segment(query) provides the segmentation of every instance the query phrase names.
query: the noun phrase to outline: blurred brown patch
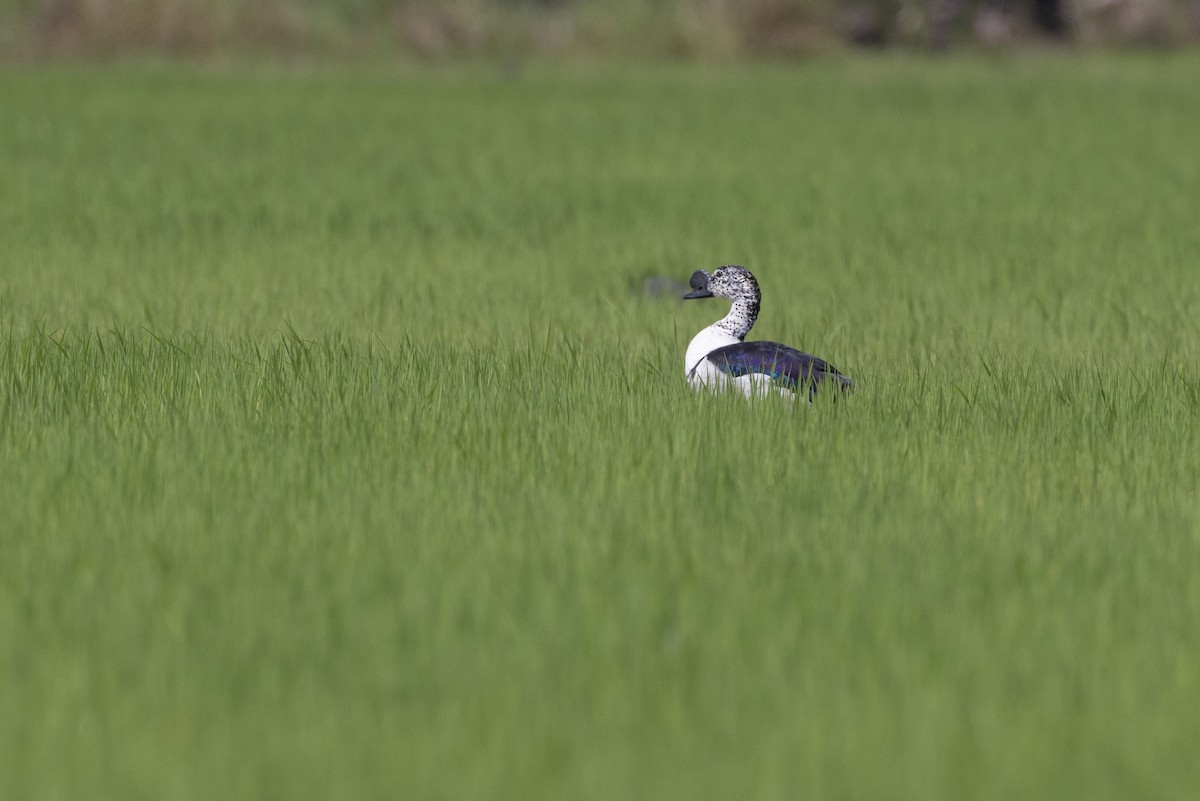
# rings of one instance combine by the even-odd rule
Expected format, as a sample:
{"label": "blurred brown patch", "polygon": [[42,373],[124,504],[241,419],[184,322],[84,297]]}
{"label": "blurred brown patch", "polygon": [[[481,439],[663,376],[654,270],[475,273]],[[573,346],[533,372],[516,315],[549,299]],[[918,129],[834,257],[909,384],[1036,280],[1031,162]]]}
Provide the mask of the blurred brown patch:
{"label": "blurred brown patch", "polygon": [[116,0],[55,0],[40,5],[34,19],[34,39],[39,50],[56,53],[110,54],[122,49],[151,48],[176,52],[197,53],[211,49],[219,38],[219,20],[210,5],[194,0],[174,0],[167,2]]}
{"label": "blurred brown patch", "polygon": [[754,5],[745,12],[743,38],[747,51],[789,57],[799,57],[809,55],[815,51],[821,38],[817,16],[811,3],[794,0],[765,0]]}
{"label": "blurred brown patch", "polygon": [[977,40],[985,47],[991,49],[1001,49],[1010,45],[1015,37],[1016,23],[1011,13],[1003,8],[988,6],[979,11],[972,23],[972,30]]}
{"label": "blurred brown patch", "polygon": [[867,0],[847,3],[840,14],[839,26],[847,40],[854,44],[862,46],[883,46],[887,40],[887,21],[878,3]]}
{"label": "blurred brown patch", "polygon": [[1185,9],[1184,4],[1163,0],[1077,0],[1073,10],[1080,36],[1084,41],[1096,44],[1126,43],[1155,46],[1166,45],[1189,38],[1189,29],[1195,30],[1188,20],[1189,11],[1200,24],[1200,2],[1193,0],[1190,9]]}
{"label": "blurred brown patch", "polygon": [[398,8],[392,16],[392,25],[401,42],[414,53],[427,58],[459,53],[473,53],[482,50],[487,40],[485,25],[479,17],[451,4],[431,2],[407,4]]}
{"label": "blurred brown patch", "polygon": [[303,50],[314,42],[311,28],[302,12],[293,4],[284,0],[260,0],[240,7],[232,23],[242,39],[249,47],[273,50],[292,51]]}

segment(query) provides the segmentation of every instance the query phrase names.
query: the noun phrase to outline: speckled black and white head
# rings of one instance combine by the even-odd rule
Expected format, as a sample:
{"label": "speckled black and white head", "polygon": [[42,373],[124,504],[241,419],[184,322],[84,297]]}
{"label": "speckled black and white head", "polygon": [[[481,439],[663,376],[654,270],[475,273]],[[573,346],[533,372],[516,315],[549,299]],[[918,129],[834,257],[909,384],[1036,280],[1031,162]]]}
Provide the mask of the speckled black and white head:
{"label": "speckled black and white head", "polygon": [[692,291],[684,295],[684,299],[695,299],[711,297],[718,297],[730,300],[733,305],[728,315],[716,325],[740,340],[749,332],[757,318],[761,307],[761,291],[755,278],[749,270],[737,265],[726,265],[718,268],[710,274],[702,270],[695,271],[690,280]]}

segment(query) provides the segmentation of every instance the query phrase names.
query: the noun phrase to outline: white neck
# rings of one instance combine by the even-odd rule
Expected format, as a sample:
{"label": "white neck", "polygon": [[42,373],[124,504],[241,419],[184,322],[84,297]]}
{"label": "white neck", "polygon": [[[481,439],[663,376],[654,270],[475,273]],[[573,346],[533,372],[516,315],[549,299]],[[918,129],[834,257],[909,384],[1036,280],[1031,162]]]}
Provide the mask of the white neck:
{"label": "white neck", "polygon": [[685,375],[690,375],[707,354],[718,348],[741,342],[750,331],[758,315],[760,304],[759,298],[738,298],[732,302],[732,307],[725,317],[702,330],[692,339],[685,354]]}
{"label": "white neck", "polygon": [[759,303],[739,298],[733,302],[730,310],[726,316],[714,325],[736,338],[737,341],[742,341],[751,329],[757,317],[759,310]]}

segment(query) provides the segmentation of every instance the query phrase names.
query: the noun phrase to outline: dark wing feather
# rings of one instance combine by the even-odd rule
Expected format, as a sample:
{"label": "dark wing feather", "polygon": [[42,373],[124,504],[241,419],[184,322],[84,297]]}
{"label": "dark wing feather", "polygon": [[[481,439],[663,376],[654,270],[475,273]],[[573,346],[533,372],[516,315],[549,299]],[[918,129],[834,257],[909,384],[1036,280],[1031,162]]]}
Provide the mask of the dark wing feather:
{"label": "dark wing feather", "polygon": [[733,344],[716,349],[705,357],[720,370],[734,377],[757,373],[767,375],[773,380],[792,389],[802,385],[807,385],[814,389],[827,381],[844,391],[853,387],[853,381],[824,360],[779,343],[767,341],[753,341]]}

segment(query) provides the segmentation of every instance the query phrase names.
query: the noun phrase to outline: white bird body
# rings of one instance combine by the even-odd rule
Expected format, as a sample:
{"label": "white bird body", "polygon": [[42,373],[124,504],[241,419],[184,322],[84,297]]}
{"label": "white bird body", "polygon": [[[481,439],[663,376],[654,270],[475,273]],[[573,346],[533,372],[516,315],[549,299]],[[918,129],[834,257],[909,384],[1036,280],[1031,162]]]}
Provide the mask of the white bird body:
{"label": "white bird body", "polygon": [[718,348],[737,344],[742,341],[730,333],[717,322],[700,331],[691,341],[685,355],[685,374],[689,385],[694,389],[718,390],[735,389],[747,396],[760,395],[772,388],[770,377],[760,373],[752,373],[735,377],[723,371],[705,357]]}
{"label": "white bird body", "polygon": [[728,379],[726,375],[705,360],[707,354],[718,348],[737,343],[738,339],[717,325],[713,324],[700,331],[689,343],[685,356],[685,374],[690,385],[697,387]]}
{"label": "white bird body", "polygon": [[684,299],[720,297],[731,301],[731,308],[725,317],[700,331],[690,342],[685,354],[685,377],[691,388],[713,390],[736,389],[748,396],[781,393],[794,398],[794,391],[804,386],[810,400],[819,385],[829,383],[843,392],[853,387],[853,381],[823,360],[779,343],[767,341],[744,341],[761,309],[761,292],[756,280],[749,270],[737,265],[725,265],[710,274],[700,269],[693,273],[690,283],[693,291],[684,295]]}

